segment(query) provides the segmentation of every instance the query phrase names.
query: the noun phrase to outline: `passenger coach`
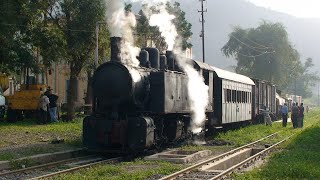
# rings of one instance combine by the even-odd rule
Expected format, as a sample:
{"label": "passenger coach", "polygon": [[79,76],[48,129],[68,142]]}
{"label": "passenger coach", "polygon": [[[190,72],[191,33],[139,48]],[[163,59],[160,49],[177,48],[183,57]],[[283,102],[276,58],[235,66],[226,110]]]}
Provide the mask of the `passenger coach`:
{"label": "passenger coach", "polygon": [[252,90],[255,84],[250,78],[245,76],[227,71],[215,67],[211,67],[214,69],[215,98],[214,101],[215,106],[214,113],[214,119],[219,121],[214,122],[216,125],[220,125],[238,122],[247,121],[251,120],[252,116]]}

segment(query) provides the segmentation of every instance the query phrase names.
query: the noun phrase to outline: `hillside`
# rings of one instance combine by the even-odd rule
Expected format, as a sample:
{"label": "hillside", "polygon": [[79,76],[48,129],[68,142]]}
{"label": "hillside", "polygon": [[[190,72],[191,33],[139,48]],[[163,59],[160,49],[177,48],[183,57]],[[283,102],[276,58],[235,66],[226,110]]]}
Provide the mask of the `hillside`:
{"label": "hillside", "polygon": [[[317,67],[320,67],[320,52],[317,48],[317,44],[320,40],[320,36],[318,34],[320,31],[320,19],[305,19],[297,18],[292,16],[267,9],[266,8],[258,7],[244,0],[211,0],[206,2],[206,6],[208,11],[205,15],[206,21],[205,29],[206,37],[206,56],[208,63],[212,64],[221,68],[230,69],[230,65],[236,64],[234,60],[225,58],[219,49],[228,41],[228,34],[232,31],[232,27],[240,25],[242,28],[254,27],[258,26],[262,19],[273,22],[280,22],[284,24],[289,34],[289,37],[293,44],[301,54],[302,59],[309,57],[313,58]],[[199,21],[200,15],[197,10],[200,9],[200,2],[197,0],[179,0],[183,9],[187,14],[187,18],[193,25],[193,29],[194,35],[192,40],[194,47],[194,52],[195,58],[201,58],[201,40],[199,36],[201,29]]]}

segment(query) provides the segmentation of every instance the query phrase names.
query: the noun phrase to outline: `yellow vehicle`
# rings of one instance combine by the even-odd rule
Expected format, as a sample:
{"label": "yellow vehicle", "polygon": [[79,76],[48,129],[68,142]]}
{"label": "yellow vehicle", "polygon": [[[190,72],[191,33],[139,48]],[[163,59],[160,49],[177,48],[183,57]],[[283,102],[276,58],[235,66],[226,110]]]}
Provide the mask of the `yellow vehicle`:
{"label": "yellow vehicle", "polygon": [[44,72],[37,74],[29,73],[29,69],[25,69],[23,73],[22,74],[21,83],[19,87],[18,85],[18,90],[14,91],[14,94],[6,97],[7,99],[8,108],[7,115],[7,120],[10,122],[14,122],[18,120],[22,120],[24,118],[36,118],[38,113],[38,109],[39,99],[41,95],[47,87],[46,82],[46,75]]}
{"label": "yellow vehicle", "polygon": [[4,73],[0,73],[0,118],[1,120],[4,119],[5,112],[6,108],[6,102],[5,98],[3,94],[3,92],[7,90],[9,86],[9,77]]}

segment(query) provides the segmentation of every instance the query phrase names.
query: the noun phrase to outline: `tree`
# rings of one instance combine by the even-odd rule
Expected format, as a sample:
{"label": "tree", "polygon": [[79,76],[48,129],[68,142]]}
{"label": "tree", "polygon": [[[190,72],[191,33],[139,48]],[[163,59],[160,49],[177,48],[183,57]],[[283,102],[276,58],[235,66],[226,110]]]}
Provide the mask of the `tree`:
{"label": "tree", "polygon": [[300,56],[297,50],[293,48],[288,38],[288,35],[283,25],[279,23],[270,23],[263,21],[258,28],[243,29],[237,26],[229,35],[230,39],[222,48],[223,53],[228,57],[233,56],[237,61],[236,72],[241,74],[260,79],[268,80],[278,85],[282,89],[288,88],[288,84],[293,82],[294,78],[301,74],[301,67]]}
{"label": "tree", "polygon": [[67,116],[68,120],[72,120],[74,117],[77,86],[77,79],[84,67],[88,66],[88,62],[93,61],[95,46],[95,32],[96,22],[104,20],[105,14],[105,2],[102,0],[83,0],[79,1],[75,0],[55,0],[47,10],[47,21],[53,28],[60,32],[60,34],[64,42],[63,46],[58,47],[57,51],[64,52],[65,50],[65,54],[62,58],[69,64],[70,72],[69,88],[67,92]]}
{"label": "tree", "polygon": [[[141,9],[139,12],[139,18],[137,22],[136,33],[137,31],[138,37],[137,42],[138,46],[142,47],[146,47],[147,45],[147,40],[152,40],[156,48],[157,48],[161,51],[163,51],[167,49],[167,45],[163,37],[161,37],[161,33],[157,27],[153,27],[149,25],[149,21],[147,17],[145,15]],[[192,43],[191,45],[190,40],[192,33],[191,29],[192,25],[186,20],[185,16],[185,12],[181,10],[180,3],[176,2],[172,6],[169,2],[166,4],[166,8],[169,13],[175,16],[173,20],[174,25],[176,26],[177,32],[182,41],[182,49],[184,50],[192,47]],[[155,13],[157,12],[155,7],[151,7],[150,9]]]}
{"label": "tree", "polygon": [[301,73],[289,87],[291,87],[290,90],[298,95],[302,96],[305,98],[313,97],[312,96],[312,92],[311,87],[315,86],[316,82],[319,81],[319,77],[317,73],[318,72],[310,72],[310,69],[314,66],[312,58],[307,58],[303,66],[302,65]]}
{"label": "tree", "polygon": [[37,48],[35,44],[35,36],[36,30],[40,28],[39,25],[41,23],[41,19],[39,17],[41,14],[37,11],[30,13],[30,10],[35,8],[37,3],[30,1],[6,1],[2,0],[1,5],[2,11],[1,9],[0,24],[0,42],[1,46],[0,53],[0,60],[1,62],[0,69],[2,72],[15,74],[19,72],[23,68],[31,68],[34,72],[38,70],[38,63],[35,59],[35,53]]}

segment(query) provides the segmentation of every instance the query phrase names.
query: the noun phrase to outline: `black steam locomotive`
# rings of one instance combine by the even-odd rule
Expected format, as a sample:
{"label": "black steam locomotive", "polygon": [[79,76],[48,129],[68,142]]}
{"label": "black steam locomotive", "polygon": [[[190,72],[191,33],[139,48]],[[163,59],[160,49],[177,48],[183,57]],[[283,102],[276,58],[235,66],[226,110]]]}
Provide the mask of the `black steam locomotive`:
{"label": "black steam locomotive", "polygon": [[[92,82],[93,96],[93,110],[92,114],[84,119],[83,126],[83,142],[85,146],[91,149],[101,149],[109,151],[116,150],[114,151],[142,150],[157,145],[168,142],[173,142],[190,135],[191,112],[188,94],[188,77],[177,65],[175,56],[171,51],[167,51],[166,54],[160,54],[158,50],[154,48],[143,48],[138,58],[140,62],[140,66],[136,67],[126,64],[120,56],[120,46],[121,38],[113,37],[111,40],[111,61],[103,64],[95,71]],[[206,108],[206,120],[204,129],[212,129],[215,127],[222,127],[250,121],[255,118],[258,114],[256,106],[261,106],[258,93],[261,92],[257,89],[253,80],[245,76],[219,69],[198,61],[190,60],[197,71],[203,75],[204,82],[209,88],[209,102]]]}

